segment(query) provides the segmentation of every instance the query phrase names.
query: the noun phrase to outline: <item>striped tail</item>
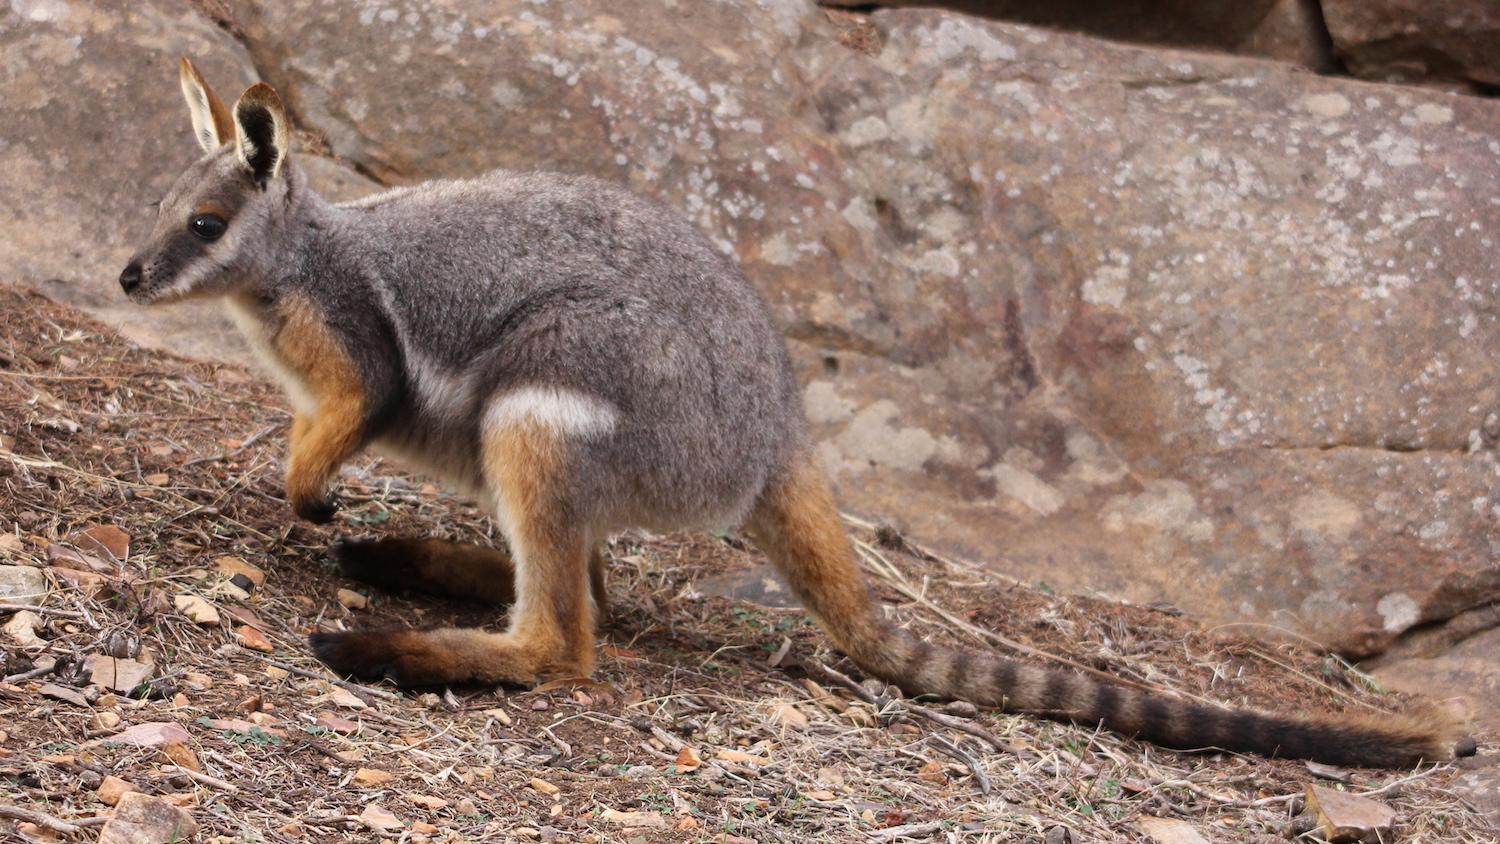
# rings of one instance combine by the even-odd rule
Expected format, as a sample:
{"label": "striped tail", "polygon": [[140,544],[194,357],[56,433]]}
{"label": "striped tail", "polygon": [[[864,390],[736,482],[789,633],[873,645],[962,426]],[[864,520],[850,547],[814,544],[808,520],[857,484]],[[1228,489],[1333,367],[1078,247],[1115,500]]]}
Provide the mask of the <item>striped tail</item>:
{"label": "striped tail", "polygon": [[[1175,749],[1250,752],[1269,757],[1310,759],[1334,765],[1398,768],[1453,758],[1460,727],[1447,714],[1330,716],[1302,718],[1244,709],[1227,709],[1174,700],[1091,679],[1081,674],[1044,668],[997,656],[967,653],[923,642],[881,617],[858,570],[824,476],[809,454],[795,461],[764,492],[748,525],[756,541],[773,560],[801,602],[839,648],[870,674],[911,694],[931,694],[1015,712],[1026,712],[1109,730]],[[1473,743],[1466,740],[1457,745],[1462,756]]]}

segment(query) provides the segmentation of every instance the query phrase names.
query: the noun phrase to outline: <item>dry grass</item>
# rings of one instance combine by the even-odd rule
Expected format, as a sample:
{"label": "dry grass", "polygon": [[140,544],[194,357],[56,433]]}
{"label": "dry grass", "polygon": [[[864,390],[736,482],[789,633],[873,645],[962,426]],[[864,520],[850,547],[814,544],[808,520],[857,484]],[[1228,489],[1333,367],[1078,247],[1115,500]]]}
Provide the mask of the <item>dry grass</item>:
{"label": "dry grass", "polygon": [[[333,599],[341,586],[322,551],[336,533],[396,533],[491,541],[493,526],[470,506],[374,460],[346,472],[341,520],[332,531],[293,522],[281,497],[281,455],[288,417],[272,387],[241,370],[134,349],[74,312],[0,289],[0,535],[0,561],[44,568],[59,586],[41,608],[40,642],[6,646],[0,672],[0,840],[43,840],[51,818],[65,840],[92,840],[107,810],[93,790],[107,774],[184,803],[203,826],[199,841],[891,841],[1150,841],[1134,824],[1144,814],[1185,820],[1214,842],[1248,842],[1287,831],[1289,808],[1313,777],[1304,765],[1236,756],[1178,754],[1073,726],[898,699],[839,677],[856,673],[796,611],[758,607],[702,594],[694,585],[708,575],[755,566],[760,559],[731,538],[627,536],[610,543],[612,619],[594,681],[526,689],[454,688],[415,695],[331,679],[302,647],[315,628],[391,623],[496,624],[493,612],[414,597],[371,594],[372,607],[351,612]],[[922,636],[968,646],[1017,650],[1191,696],[1284,709],[1389,706],[1334,659],[1215,635],[1172,613],[1052,595],[916,549],[890,533],[854,525],[863,557],[890,609]],[[1351,772],[1350,790],[1373,790],[1398,812],[1402,839],[1489,842],[1494,832],[1443,787],[1456,771],[1445,764],[1413,772]],[[53,558],[94,524],[119,527],[132,541],[123,561],[106,563],[97,591],[70,587]],[[92,687],[78,663],[100,652],[154,662],[157,680],[126,695]],[[186,729],[193,773],[157,749],[110,741],[132,725],[164,722]],[[235,556],[266,571],[266,583],[245,597],[214,570],[221,556]],[[224,623],[199,625],[174,608],[182,592],[213,601]],[[260,629],[273,653],[243,648],[236,626]],[[401,826],[372,828],[369,806],[393,812]]]}

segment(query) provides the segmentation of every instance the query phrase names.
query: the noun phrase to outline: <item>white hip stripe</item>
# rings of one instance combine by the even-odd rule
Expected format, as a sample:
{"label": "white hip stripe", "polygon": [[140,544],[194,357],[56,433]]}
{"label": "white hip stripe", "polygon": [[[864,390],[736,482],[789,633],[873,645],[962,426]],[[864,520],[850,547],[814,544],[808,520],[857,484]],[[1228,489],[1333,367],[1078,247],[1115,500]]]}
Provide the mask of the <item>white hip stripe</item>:
{"label": "white hip stripe", "polygon": [[529,386],[507,392],[493,399],[485,412],[484,427],[486,432],[494,431],[506,425],[524,421],[541,424],[563,434],[592,437],[605,435],[613,430],[618,420],[618,411],[612,404],[594,396],[560,387]]}

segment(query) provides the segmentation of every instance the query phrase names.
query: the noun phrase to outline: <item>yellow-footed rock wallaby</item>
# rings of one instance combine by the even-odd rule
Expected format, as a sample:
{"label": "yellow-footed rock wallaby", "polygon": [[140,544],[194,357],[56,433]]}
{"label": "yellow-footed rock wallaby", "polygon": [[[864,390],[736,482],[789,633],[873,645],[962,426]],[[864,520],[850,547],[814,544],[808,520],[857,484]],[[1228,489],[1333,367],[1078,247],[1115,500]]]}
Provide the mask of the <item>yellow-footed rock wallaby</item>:
{"label": "yellow-footed rock wallaby", "polygon": [[336,672],[416,686],[462,681],[511,682],[591,673],[602,590],[596,543],[622,529],[745,527],[832,641],[869,673],[902,689],[1106,727],[1174,748],[1219,748],[1353,765],[1402,766],[1454,756],[1454,729],[1440,716],[1297,717],[1188,704],[989,654],[964,653],[921,641],[889,622],[867,592],[811,446],[789,355],[760,298],[731,260],[672,210],[597,179],[540,172],[496,172],[471,180],[430,182],[339,205],[321,199],[288,156],[288,117],[274,89],[254,84],[229,109],[184,58],[180,74],[195,136],[205,151],[163,198],[151,237],[119,277],[126,294],[142,305],[210,295],[224,299],[254,348],[285,386],[294,408],[286,489],[299,517],[327,523],[336,509],[326,487],[343,463],[368,445],[477,494],[504,533],[510,552],[425,540],[341,541],[332,553],[347,574],[389,588],[412,587],[512,604],[505,633],[462,629],[372,630],[315,634],[310,649]]}

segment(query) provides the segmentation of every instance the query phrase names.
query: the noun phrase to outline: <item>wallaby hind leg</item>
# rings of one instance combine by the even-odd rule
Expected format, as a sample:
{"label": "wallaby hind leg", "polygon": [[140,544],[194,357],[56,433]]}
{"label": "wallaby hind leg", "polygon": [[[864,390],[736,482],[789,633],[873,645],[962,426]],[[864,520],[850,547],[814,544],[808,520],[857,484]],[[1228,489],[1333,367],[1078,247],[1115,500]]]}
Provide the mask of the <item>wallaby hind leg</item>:
{"label": "wallaby hind leg", "polygon": [[[511,555],[500,549],[445,540],[386,537],[374,539],[342,538],[330,546],[330,554],[345,575],[390,592],[416,591],[441,597],[476,600],[496,605],[508,605],[514,601],[515,568]],[[605,561],[601,551],[595,547],[589,562],[590,587],[597,614],[601,619],[607,615],[608,599],[605,587]]]}
{"label": "wallaby hind leg", "polygon": [[315,654],[337,672],[368,679],[389,678],[402,686],[428,686],[471,680],[490,682],[528,682],[540,677],[587,676],[593,669],[595,617],[590,595],[589,558],[592,541],[587,525],[580,523],[568,507],[566,444],[561,433],[545,424],[524,418],[490,428],[483,441],[483,460],[487,480],[498,493],[498,517],[512,549],[515,599],[507,632],[496,634],[470,629],[359,631],[314,634],[309,642]]}

